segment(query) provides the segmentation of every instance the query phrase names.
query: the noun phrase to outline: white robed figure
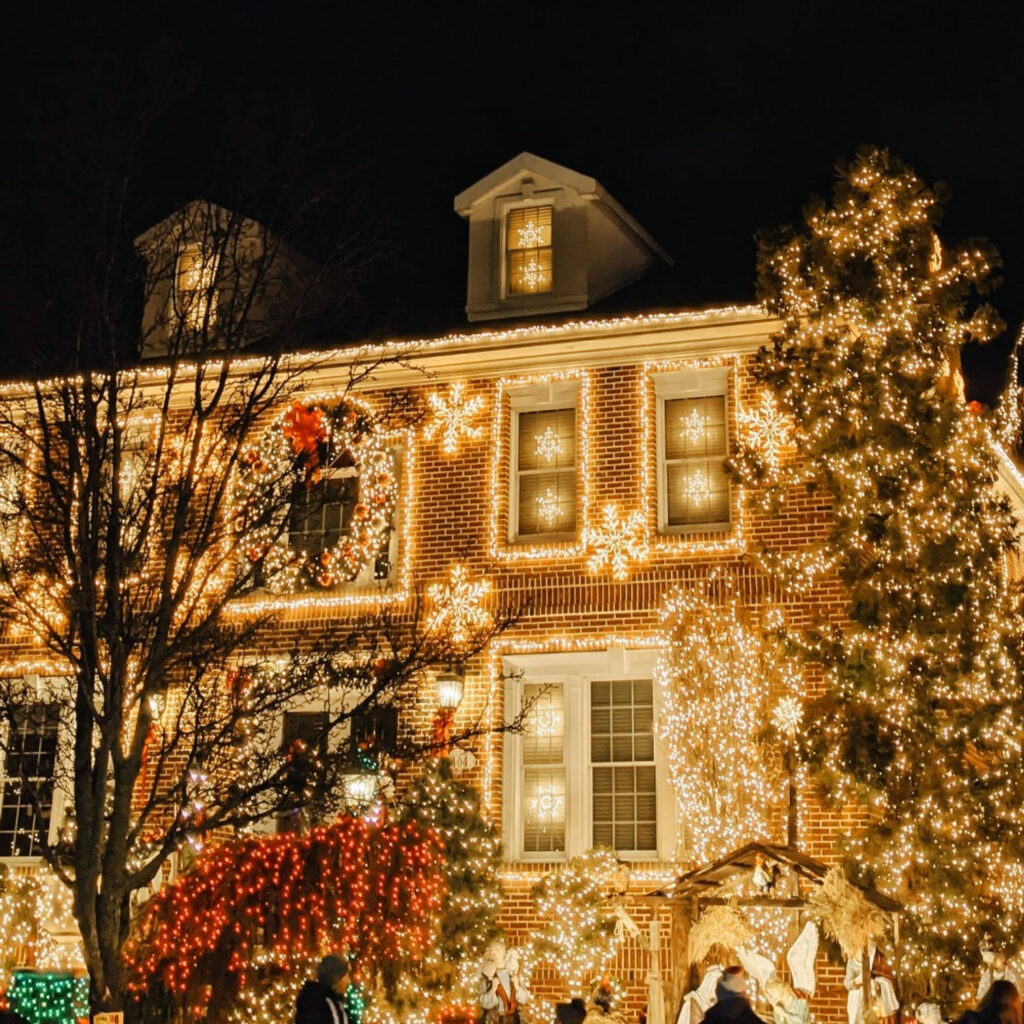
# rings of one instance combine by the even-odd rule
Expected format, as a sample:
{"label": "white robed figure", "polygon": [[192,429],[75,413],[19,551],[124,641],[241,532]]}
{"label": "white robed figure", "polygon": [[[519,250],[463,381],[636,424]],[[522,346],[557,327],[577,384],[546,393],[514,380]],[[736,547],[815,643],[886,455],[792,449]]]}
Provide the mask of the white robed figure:
{"label": "white robed figure", "polygon": [[[885,962],[880,956],[874,943],[870,943],[868,957],[871,968],[871,992],[878,1018],[883,1019],[894,1017],[900,1006],[892,979],[882,971]],[[864,1016],[864,993],[862,963],[862,956],[847,958],[844,984],[848,991],[847,1006],[848,1024],[862,1024]]]}
{"label": "white robed figure", "polygon": [[521,962],[518,950],[506,947],[505,941],[499,938],[490,943],[481,962],[481,987],[479,1002],[486,1022],[517,1022],[519,1018],[519,1007],[528,1004],[533,998],[526,981],[521,975]]}

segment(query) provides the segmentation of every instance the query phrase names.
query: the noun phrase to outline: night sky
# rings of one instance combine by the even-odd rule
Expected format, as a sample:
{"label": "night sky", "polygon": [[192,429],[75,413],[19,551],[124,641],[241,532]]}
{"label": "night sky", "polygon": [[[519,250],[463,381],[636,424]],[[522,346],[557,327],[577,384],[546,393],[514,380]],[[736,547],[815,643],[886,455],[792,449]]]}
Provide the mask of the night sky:
{"label": "night sky", "polygon": [[993,298],[1009,326],[1001,339],[964,357],[974,394],[989,398],[1001,382],[1008,346],[1024,318],[1024,14],[1020,3],[770,3],[556,4],[401,4],[385,0],[325,8],[228,4],[69,8],[44,5],[6,25],[3,59],[8,101],[2,204],[5,275],[0,370],[28,373],[62,343],[46,327],[59,313],[62,275],[84,249],[54,243],[76,211],[92,205],[88,165],[92,121],[119,95],[128,107],[146,67],[187,68],[179,99],[169,103],[152,124],[154,156],[135,187],[133,212],[140,230],[195,193],[223,138],[224,106],[242,107],[254,125],[281,117],[282,102],[352,174],[332,210],[351,203],[383,239],[355,324],[360,335],[428,334],[464,326],[466,227],[452,209],[453,195],[524,149],[596,177],[675,258],[675,267],[613,300],[613,309],[682,308],[753,298],[754,231],[796,218],[809,195],[830,191],[833,164],[865,142],[889,146],[929,181],[946,181],[952,194],[942,233],[949,242],[976,235],[991,238],[1004,258],[1003,285]]}

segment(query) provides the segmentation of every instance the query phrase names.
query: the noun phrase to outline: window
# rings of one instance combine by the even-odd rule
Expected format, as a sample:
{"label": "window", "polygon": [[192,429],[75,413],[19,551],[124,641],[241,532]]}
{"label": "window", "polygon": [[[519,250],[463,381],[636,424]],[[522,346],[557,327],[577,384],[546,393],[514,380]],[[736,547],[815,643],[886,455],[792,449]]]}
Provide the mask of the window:
{"label": "window", "polygon": [[180,253],[177,260],[174,286],[175,310],[185,326],[192,330],[199,330],[215,322],[217,309],[217,296],[214,290],[218,260],[216,255],[205,253],[200,245],[192,244],[185,247]]}
{"label": "window", "polygon": [[398,742],[398,709],[389,707],[377,707],[354,713],[351,720],[351,740],[353,759],[357,764],[361,762],[361,755],[375,762],[380,755],[393,756],[397,754]]}
{"label": "window", "polygon": [[315,814],[312,806],[323,797],[324,782],[322,760],[327,751],[329,717],[326,711],[299,711],[284,713],[281,750],[288,762],[282,781],[289,797],[289,805],[294,800],[297,806],[281,815],[278,821],[278,832],[289,832],[303,830]]}
{"label": "window", "polygon": [[730,482],[725,467],[729,445],[727,392],[728,372],[725,368],[708,368],[660,375],[655,380],[658,409],[658,521],[661,532],[684,532],[702,528],[719,529],[728,526],[731,516]]}
{"label": "window", "polygon": [[510,656],[503,659],[506,671],[525,674],[525,678],[510,680],[506,692],[506,715],[510,718],[525,704],[529,709],[521,734],[507,735],[503,768],[504,821],[506,854],[510,859],[549,860],[575,856],[594,845],[609,845],[621,855],[642,859],[671,858],[674,808],[666,774],[660,771],[655,736],[655,691],[650,675],[655,655],[648,651]]}
{"label": "window", "polygon": [[654,850],[657,846],[657,800],[654,752],[654,709],[652,680],[593,681],[590,685],[590,750],[592,787],[593,843],[624,850]]}
{"label": "window", "polygon": [[[12,720],[7,723],[0,808],[0,857],[30,857],[40,855],[40,834],[49,832],[52,811],[58,743],[59,707],[56,703],[29,702],[16,710]],[[33,795],[38,801],[38,812],[33,800]]]}
{"label": "window", "polygon": [[557,684],[527,684],[524,688],[524,701],[532,704],[522,739],[523,785],[524,802],[523,819],[523,850],[528,853],[549,852],[565,852],[566,800],[565,731],[563,685]]}
{"label": "window", "polygon": [[552,205],[512,209],[508,214],[506,227],[507,289],[509,295],[526,295],[550,292],[552,287]]}
{"label": "window", "polygon": [[[360,499],[359,477],[356,468],[326,469],[319,483],[309,488],[300,481],[293,490],[290,505],[288,543],[292,550],[314,556],[336,545],[349,530],[353,512]],[[397,542],[396,532],[393,525],[376,555],[363,566],[351,582],[361,585],[368,585],[375,581],[385,581],[390,578],[396,554]]]}
{"label": "window", "polygon": [[576,533],[577,487],[576,450],[576,408],[515,411],[515,450],[516,520],[514,532],[515,539],[561,539]]}

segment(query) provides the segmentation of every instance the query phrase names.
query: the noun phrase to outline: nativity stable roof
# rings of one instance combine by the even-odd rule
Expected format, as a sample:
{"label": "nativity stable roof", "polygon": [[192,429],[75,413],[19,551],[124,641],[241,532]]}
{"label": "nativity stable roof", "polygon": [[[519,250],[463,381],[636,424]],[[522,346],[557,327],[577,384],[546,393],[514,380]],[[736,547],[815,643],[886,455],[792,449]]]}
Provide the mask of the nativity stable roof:
{"label": "nativity stable roof", "polygon": [[[797,875],[820,885],[830,866],[796,849],[762,842],[752,842],[710,863],[683,874],[670,887],[647,894],[651,898],[681,900],[694,897],[704,903],[735,902],[740,905],[765,905],[799,907],[806,905],[806,900],[798,897],[778,896],[727,897],[714,895],[714,890],[741,872],[749,872],[754,869],[757,856],[789,866]],[[857,886],[868,901],[887,913],[899,913],[903,909],[900,903],[869,887]]]}

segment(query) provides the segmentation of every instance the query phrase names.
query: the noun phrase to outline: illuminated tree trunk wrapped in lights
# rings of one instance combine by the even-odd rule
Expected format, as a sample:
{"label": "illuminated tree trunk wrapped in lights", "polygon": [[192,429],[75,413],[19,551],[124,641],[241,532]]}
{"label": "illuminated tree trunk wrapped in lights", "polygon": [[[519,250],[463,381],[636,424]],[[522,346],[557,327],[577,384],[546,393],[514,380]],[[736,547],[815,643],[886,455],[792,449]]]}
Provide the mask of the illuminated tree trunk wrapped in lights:
{"label": "illuminated tree trunk wrapped in lights", "polygon": [[840,168],[832,206],[815,200],[801,225],[761,238],[758,285],[768,311],[782,320],[782,328],[757,358],[757,373],[793,424],[797,458],[772,465],[753,445],[740,449],[733,463],[738,476],[766,506],[778,508],[810,486],[831,500],[835,512],[823,542],[796,552],[761,551],[761,559],[779,581],[797,589],[837,572],[847,592],[845,621],[821,624],[800,638],[811,660],[825,667],[827,694],[811,709],[804,750],[829,795],[839,800],[858,799],[873,816],[866,833],[849,838],[852,869],[904,903],[909,912],[903,956],[917,994],[951,995],[973,968],[981,934],[988,929],[1010,944],[1020,941],[1024,893],[1019,883],[1024,830],[1021,814],[1021,617],[1018,599],[1001,571],[1004,556],[1017,548],[1008,503],[995,492],[997,460],[987,423],[963,402],[959,349],[968,340],[986,341],[998,329],[994,313],[972,300],[990,278],[997,259],[984,244],[945,248],[935,234],[940,210],[937,194],[888,153],[871,149]]}
{"label": "illuminated tree trunk wrapped in lights", "polygon": [[784,655],[773,633],[780,621],[775,609],[766,611],[763,621],[742,606],[732,578],[717,575],[704,585],[676,591],[667,599],[662,615],[667,644],[654,672],[661,691],[660,733],[668,751],[670,772],[684,833],[683,858],[700,864],[747,842],[780,837],[782,816],[772,814],[783,806],[785,778],[773,726],[776,708],[792,708],[798,714],[802,685],[797,663]]}

